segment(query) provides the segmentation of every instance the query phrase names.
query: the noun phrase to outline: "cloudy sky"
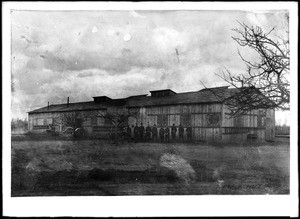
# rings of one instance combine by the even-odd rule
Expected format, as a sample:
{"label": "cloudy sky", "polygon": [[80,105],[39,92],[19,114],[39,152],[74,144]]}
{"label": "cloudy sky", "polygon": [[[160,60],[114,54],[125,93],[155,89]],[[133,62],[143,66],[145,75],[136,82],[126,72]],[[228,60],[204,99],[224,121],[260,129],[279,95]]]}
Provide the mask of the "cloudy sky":
{"label": "cloudy sky", "polygon": [[65,12],[45,11],[12,11],[11,16],[12,26],[12,79],[13,83],[12,96],[12,118],[26,118],[26,112],[41,107],[46,106],[48,101],[52,104],[63,103],[70,97],[70,102],[91,101],[93,96],[99,96],[106,95],[112,98],[120,98],[132,95],[145,94],[152,90],[169,88],[177,92],[197,91],[203,88],[200,80],[208,86],[219,86],[227,84],[214,74],[219,73],[226,67],[236,74],[245,72],[245,66],[238,55],[238,48],[244,56],[250,60],[255,60],[255,54],[239,46],[231,37],[235,34],[231,29],[239,26],[238,21],[251,25],[258,25],[267,31],[276,26],[274,34],[281,35],[288,29],[284,11],[273,11],[256,13],[240,11],[69,11]]}

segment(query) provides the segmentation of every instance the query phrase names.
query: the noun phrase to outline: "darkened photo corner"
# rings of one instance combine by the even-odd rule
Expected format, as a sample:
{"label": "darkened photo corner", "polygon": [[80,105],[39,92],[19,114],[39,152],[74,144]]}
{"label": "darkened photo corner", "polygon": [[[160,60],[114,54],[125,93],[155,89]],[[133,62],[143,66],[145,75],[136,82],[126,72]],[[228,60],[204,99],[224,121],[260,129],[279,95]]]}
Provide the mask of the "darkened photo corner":
{"label": "darkened photo corner", "polygon": [[42,196],[102,196],[155,195],[290,195],[290,83],[289,10],[276,10],[260,12],[244,11],[172,10],[125,10],[65,11],[11,10],[11,134],[11,197]]}

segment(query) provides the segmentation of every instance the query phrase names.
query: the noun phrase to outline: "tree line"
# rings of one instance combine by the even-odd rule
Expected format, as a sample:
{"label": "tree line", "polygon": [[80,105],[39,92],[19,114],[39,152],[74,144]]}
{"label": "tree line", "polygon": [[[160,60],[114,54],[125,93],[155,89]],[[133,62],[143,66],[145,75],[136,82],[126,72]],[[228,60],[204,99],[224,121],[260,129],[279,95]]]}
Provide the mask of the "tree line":
{"label": "tree line", "polygon": [[18,119],[12,119],[11,122],[11,130],[13,131],[18,130],[27,131],[28,129],[28,122],[27,118],[23,119],[22,119],[16,118]]}

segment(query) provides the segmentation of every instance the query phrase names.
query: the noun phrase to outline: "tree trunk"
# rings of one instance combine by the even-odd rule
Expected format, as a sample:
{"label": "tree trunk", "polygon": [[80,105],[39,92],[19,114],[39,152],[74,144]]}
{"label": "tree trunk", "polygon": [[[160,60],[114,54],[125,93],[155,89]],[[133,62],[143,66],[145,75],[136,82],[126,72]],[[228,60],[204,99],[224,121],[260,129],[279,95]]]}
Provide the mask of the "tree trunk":
{"label": "tree trunk", "polygon": [[117,146],[118,144],[118,128],[119,127],[115,126],[115,131],[114,142]]}

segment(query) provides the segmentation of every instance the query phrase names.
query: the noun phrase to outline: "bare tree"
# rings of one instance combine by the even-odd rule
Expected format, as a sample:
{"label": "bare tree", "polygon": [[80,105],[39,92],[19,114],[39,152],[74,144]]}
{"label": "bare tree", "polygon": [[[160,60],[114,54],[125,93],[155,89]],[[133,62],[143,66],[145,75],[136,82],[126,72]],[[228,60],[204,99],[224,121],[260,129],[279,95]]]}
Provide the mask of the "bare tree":
{"label": "bare tree", "polygon": [[97,117],[103,118],[109,121],[113,127],[114,129],[114,139],[116,143],[118,142],[120,137],[120,132],[119,134],[120,129],[128,124],[128,120],[130,117],[134,117],[139,113],[136,111],[130,111],[130,110],[126,108],[120,107],[121,108],[116,108],[110,109],[106,112],[100,113],[97,114]]}
{"label": "bare tree", "polygon": [[[267,34],[259,26],[253,27],[239,22],[241,29],[234,29],[232,30],[238,34],[238,37],[232,37],[240,46],[249,48],[253,50],[258,54],[259,60],[258,62],[249,61],[244,58],[239,51],[239,55],[246,65],[247,67],[247,73],[245,74],[233,75],[227,68],[223,73],[217,75],[220,77],[232,86],[235,87],[237,92],[229,98],[226,97],[226,104],[228,105],[232,115],[239,115],[254,109],[261,109],[274,108],[284,110],[289,110],[290,106],[290,84],[288,80],[288,76],[290,71],[290,55],[289,40],[277,35],[275,40],[271,35],[276,28],[272,28]],[[288,37],[288,32],[285,33]]]}
{"label": "bare tree", "polygon": [[76,130],[77,132],[78,128],[82,128],[83,122],[90,118],[91,114],[87,112],[79,111],[69,111],[71,112],[66,112],[55,118],[56,119],[54,120],[59,122],[55,122],[54,125],[61,125],[67,127],[71,127],[73,131],[73,137],[76,137]]}

